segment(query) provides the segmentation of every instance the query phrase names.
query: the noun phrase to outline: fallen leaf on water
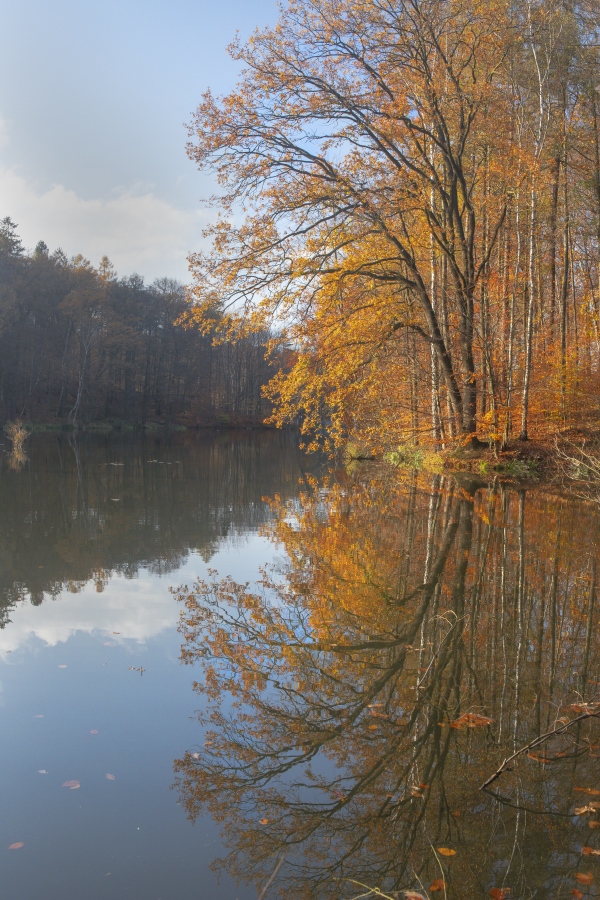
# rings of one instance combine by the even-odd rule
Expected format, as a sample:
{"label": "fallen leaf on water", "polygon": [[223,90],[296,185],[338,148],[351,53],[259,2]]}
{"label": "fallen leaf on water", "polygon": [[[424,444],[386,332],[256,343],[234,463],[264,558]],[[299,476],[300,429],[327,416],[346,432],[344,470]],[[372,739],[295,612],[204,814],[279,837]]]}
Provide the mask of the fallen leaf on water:
{"label": "fallen leaf on water", "polygon": [[198,752],[193,752],[192,754],[191,752],[191,757],[197,760],[200,758],[200,753]]}
{"label": "fallen leaf on water", "polygon": [[451,814],[454,817],[460,817],[462,814],[460,810],[458,810],[451,812]]}
{"label": "fallen leaf on water", "polygon": [[443,879],[436,879],[430,886],[429,890],[432,892],[440,891],[445,889],[445,883]]}
{"label": "fallen leaf on water", "polygon": [[499,888],[495,887],[489,891],[489,895],[495,900],[505,900],[511,893],[511,888],[505,887]]}
{"label": "fallen leaf on water", "polygon": [[600,790],[591,788],[575,787],[574,790],[578,792],[583,792],[591,795],[595,795],[600,796]]}
{"label": "fallen leaf on water", "polygon": [[268,824],[268,821],[270,821],[266,818],[262,818],[264,819],[259,820],[259,824],[264,825]]}
{"label": "fallen leaf on water", "polygon": [[579,816],[580,815],[584,815],[589,814],[595,812],[594,808],[590,805],[582,807],[576,808],[574,810],[574,814]]}
{"label": "fallen leaf on water", "polygon": [[116,780],[116,776],[112,774],[109,773],[105,775],[106,779],[111,780],[111,781]]}
{"label": "fallen leaf on water", "polygon": [[456,855],[456,851],[452,849],[445,847],[438,847],[437,849],[438,853],[439,853],[444,856],[449,857]]}
{"label": "fallen leaf on water", "polygon": [[44,718],[44,715],[42,714],[37,714],[39,715],[35,715],[34,718]]}
{"label": "fallen leaf on water", "polygon": [[78,789],[81,786],[79,781],[75,780],[70,780],[63,783],[62,787],[66,787],[72,790]]}
{"label": "fallen leaf on water", "polygon": [[111,632],[115,635],[119,635],[121,633],[119,632],[113,631],[115,632]]}
{"label": "fallen leaf on water", "polygon": [[16,842],[8,846],[9,851],[10,850],[15,850],[20,849],[24,846],[24,842]]}
{"label": "fallen leaf on water", "polygon": [[600,851],[587,846],[581,847],[581,855],[586,856],[600,856]]}
{"label": "fallen leaf on water", "polygon": [[422,788],[420,789],[425,790],[429,788],[429,785],[425,783],[419,783],[419,788]]}
{"label": "fallen leaf on water", "polygon": [[110,641],[106,641],[102,643],[106,646],[114,646],[115,644],[115,642]]}
{"label": "fallen leaf on water", "polygon": [[572,890],[572,894],[576,899],[577,900],[581,900],[584,896],[583,892],[576,888],[575,888],[573,889]]}
{"label": "fallen leaf on water", "polygon": [[421,893],[414,891],[404,891],[405,900],[426,900]]}
{"label": "fallen leaf on water", "polygon": [[44,769],[40,769],[42,770],[38,770],[38,773],[41,774],[48,774],[48,771]]}
{"label": "fallen leaf on water", "polygon": [[596,820],[593,820],[588,822],[588,826],[591,828],[596,828],[600,827],[600,821]]}
{"label": "fallen leaf on water", "polygon": [[58,665],[58,668],[62,669],[66,669],[67,667],[67,665],[65,664],[62,664]]}
{"label": "fallen leaf on water", "polygon": [[93,735],[98,734],[99,732],[99,730],[95,729],[91,729],[89,733]]}
{"label": "fallen leaf on water", "polygon": [[450,727],[461,729],[465,727],[470,728],[481,726],[486,726],[492,724],[494,720],[491,718],[475,713],[465,713],[451,723],[450,722]]}
{"label": "fallen leaf on water", "polygon": [[370,729],[368,730],[377,730],[378,728],[378,726],[376,725],[371,725],[367,727]]}
{"label": "fallen leaf on water", "polygon": [[575,880],[580,883],[588,885],[592,883],[594,879],[592,873],[587,873],[579,872],[575,874]]}

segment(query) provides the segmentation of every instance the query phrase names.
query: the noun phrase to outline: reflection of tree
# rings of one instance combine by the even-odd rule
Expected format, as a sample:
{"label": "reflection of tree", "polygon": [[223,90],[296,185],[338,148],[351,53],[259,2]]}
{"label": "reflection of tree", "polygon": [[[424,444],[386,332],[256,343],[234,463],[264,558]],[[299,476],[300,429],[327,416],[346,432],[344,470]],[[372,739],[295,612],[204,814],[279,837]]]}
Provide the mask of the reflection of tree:
{"label": "reflection of tree", "polygon": [[286,497],[295,494],[301,471],[296,451],[287,436],[270,432],[252,434],[200,433],[92,436],[33,435],[28,446],[30,458],[21,471],[13,472],[13,454],[5,454],[0,485],[0,611],[27,597],[36,604],[65,590],[78,591],[92,578],[99,592],[114,572],[133,578],[142,565],[159,574],[176,570],[190,551],[197,549],[209,559],[224,538],[263,524],[270,513],[261,497],[277,492]]}
{"label": "reflection of tree", "polygon": [[[503,803],[478,791],[509,751],[543,731],[579,691],[586,696],[598,670],[598,645],[593,626],[595,517],[585,509],[549,497],[434,478],[431,486],[414,479],[389,485],[383,477],[316,488],[294,505],[277,501],[270,535],[286,548],[289,562],[278,572],[267,572],[256,592],[227,580],[182,590],[183,661],[203,659],[204,677],[195,685],[208,702],[201,720],[208,728],[205,747],[175,763],[182,804],[193,819],[206,807],[222,823],[231,852],[225,864],[239,878],[263,884],[282,855],[286,861],[275,879],[282,895],[319,897],[356,892],[344,878],[394,891],[429,884],[444,875],[450,897],[484,896],[491,887],[508,883],[516,896],[557,896],[578,861],[573,849],[592,840],[574,837],[571,817],[575,786],[593,786],[593,761],[582,742],[594,734],[594,727],[557,743],[548,755],[559,757],[551,763],[522,755],[502,784]],[[434,848],[456,849],[456,856],[442,857]]]}

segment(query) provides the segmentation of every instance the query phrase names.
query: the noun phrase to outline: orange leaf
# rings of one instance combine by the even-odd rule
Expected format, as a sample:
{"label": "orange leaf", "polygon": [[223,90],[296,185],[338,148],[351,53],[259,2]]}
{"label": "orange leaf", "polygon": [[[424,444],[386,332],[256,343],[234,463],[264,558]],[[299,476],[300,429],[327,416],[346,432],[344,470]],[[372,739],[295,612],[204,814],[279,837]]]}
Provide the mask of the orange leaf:
{"label": "orange leaf", "polygon": [[24,846],[24,842],[16,842],[8,846],[9,851],[10,850],[15,850],[20,849]]}
{"label": "orange leaf", "polygon": [[439,853],[444,856],[449,857],[456,855],[456,851],[452,849],[444,847],[441,847],[437,848],[438,853]]}
{"label": "orange leaf", "polygon": [[269,821],[268,818],[264,818],[260,820],[259,819],[259,824],[264,825],[268,824]]}
{"label": "orange leaf", "polygon": [[572,888],[572,894],[576,899],[577,900],[581,900],[584,896],[583,892],[578,889],[574,888],[573,890]]}
{"label": "orange leaf", "polygon": [[592,873],[585,873],[579,872],[575,874],[575,880],[580,883],[588,885],[592,883],[594,879]]}
{"label": "orange leaf", "polygon": [[480,726],[486,726],[492,724],[494,720],[491,718],[475,713],[465,713],[451,723],[451,727],[457,728],[461,728],[465,727],[472,728]]}
{"label": "orange leaf", "polygon": [[72,790],[78,789],[81,786],[79,781],[75,780],[70,780],[63,783],[62,787],[66,787]]}
{"label": "orange leaf", "polygon": [[405,900],[425,900],[422,894],[415,891],[404,891]]}
{"label": "orange leaf", "polygon": [[586,856],[600,856],[600,851],[592,848],[588,846],[581,847],[581,855]]}
{"label": "orange leaf", "polygon": [[596,789],[590,788],[575,787],[574,790],[578,792],[583,792],[592,795],[596,795],[600,796],[600,790]]}
{"label": "orange leaf", "polygon": [[505,887],[499,888],[495,887],[489,891],[489,895],[495,900],[505,900],[511,893],[511,888]]}
{"label": "orange leaf", "polygon": [[445,889],[445,883],[443,879],[438,879],[430,885],[429,891],[433,892],[440,891]]}

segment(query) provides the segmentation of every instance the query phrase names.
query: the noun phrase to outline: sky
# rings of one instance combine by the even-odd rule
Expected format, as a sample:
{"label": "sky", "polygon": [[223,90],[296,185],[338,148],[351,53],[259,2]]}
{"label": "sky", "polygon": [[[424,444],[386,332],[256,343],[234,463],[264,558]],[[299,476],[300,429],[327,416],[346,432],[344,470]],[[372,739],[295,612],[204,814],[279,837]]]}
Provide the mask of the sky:
{"label": "sky", "polygon": [[186,127],[205,89],[219,95],[235,86],[239,66],[228,57],[226,47],[236,35],[247,38],[253,30],[277,22],[276,0],[57,0],[0,0],[0,217],[11,216],[27,249],[43,239],[52,251],[59,247],[70,257],[80,252],[95,265],[106,253],[122,277],[137,272],[149,282],[162,275],[188,281],[186,255],[202,246],[202,230],[215,214],[201,200],[212,192],[208,178],[200,174],[185,153]]}

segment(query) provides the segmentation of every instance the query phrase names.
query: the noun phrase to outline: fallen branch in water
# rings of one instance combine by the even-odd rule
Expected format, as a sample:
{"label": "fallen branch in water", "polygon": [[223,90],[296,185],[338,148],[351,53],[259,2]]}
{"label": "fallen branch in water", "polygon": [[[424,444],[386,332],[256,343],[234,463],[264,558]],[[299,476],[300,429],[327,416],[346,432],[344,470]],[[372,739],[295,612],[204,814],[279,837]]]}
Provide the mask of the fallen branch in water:
{"label": "fallen branch in water", "polygon": [[596,718],[600,717],[600,709],[597,708],[592,711],[587,711],[582,713],[568,722],[536,738],[513,753],[510,757],[506,758],[494,774],[481,786],[480,790],[485,790],[507,770],[507,766],[515,759],[522,754],[530,751],[552,737],[566,733],[571,726],[589,718]]}
{"label": "fallen branch in water", "polygon": [[285,855],[281,855],[271,875],[261,891],[258,896],[258,900],[263,900],[268,889],[272,883],[275,878],[285,859]]}

